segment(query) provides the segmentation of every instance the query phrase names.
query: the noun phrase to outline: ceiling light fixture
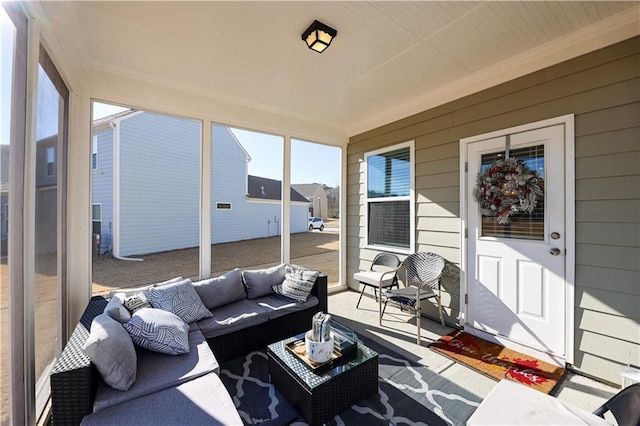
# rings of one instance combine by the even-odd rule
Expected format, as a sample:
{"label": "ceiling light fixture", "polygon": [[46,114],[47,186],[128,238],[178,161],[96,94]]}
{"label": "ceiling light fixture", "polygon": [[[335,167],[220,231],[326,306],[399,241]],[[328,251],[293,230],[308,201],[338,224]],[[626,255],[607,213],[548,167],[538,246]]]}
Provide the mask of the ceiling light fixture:
{"label": "ceiling light fixture", "polygon": [[320,53],[324,51],[331,43],[337,34],[336,30],[316,20],[305,30],[305,31],[302,35],[302,39],[310,49]]}

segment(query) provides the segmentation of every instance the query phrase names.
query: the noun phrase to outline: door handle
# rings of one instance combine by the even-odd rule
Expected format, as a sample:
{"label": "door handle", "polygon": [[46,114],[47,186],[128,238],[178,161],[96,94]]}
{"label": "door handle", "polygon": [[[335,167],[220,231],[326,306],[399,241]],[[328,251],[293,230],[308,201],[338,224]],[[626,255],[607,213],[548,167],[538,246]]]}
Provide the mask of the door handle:
{"label": "door handle", "polygon": [[554,256],[557,256],[561,254],[561,250],[558,248],[554,248],[550,249],[549,253]]}

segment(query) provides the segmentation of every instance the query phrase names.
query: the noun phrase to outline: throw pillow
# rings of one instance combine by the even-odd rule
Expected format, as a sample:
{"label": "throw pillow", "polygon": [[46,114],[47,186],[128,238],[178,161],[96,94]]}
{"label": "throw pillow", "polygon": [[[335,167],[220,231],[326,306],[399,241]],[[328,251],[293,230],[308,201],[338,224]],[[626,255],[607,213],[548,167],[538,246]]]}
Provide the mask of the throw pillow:
{"label": "throw pillow", "polygon": [[314,271],[305,269],[296,265],[287,265],[285,269],[285,278],[282,284],[273,286],[274,293],[275,292],[301,303],[305,303],[312,289],[319,274],[319,271]]}
{"label": "throw pillow", "polygon": [[124,307],[129,311],[131,315],[140,309],[145,308],[151,308],[152,306],[151,302],[148,299],[144,292],[140,292],[126,298],[123,303]]}
{"label": "throw pillow", "polygon": [[116,293],[109,301],[103,312],[110,316],[112,318],[121,323],[125,323],[131,319],[131,314],[128,309],[124,306],[124,302],[126,298],[124,293]]}
{"label": "throw pillow", "polygon": [[148,293],[152,306],[175,314],[187,323],[190,323],[205,318],[213,317],[211,313],[202,302],[191,281],[187,279],[183,281],[149,289]]}
{"label": "throw pillow", "polygon": [[115,389],[125,391],[129,389],[136,379],[137,367],[137,359],[135,350],[132,340],[123,325],[106,314],[100,314],[93,319],[89,336],[83,347],[84,351],[95,366],[107,384]]}
{"label": "throw pillow", "polygon": [[124,325],[124,327],[131,337],[134,343],[141,347],[153,351],[173,355],[178,355],[189,351],[188,333],[189,327],[182,319],[171,313],[160,309],[148,308],[143,308],[134,313],[131,320]]}
{"label": "throw pillow", "polygon": [[256,270],[246,270],[241,273],[247,290],[247,296],[249,299],[253,299],[274,293],[272,287],[282,283],[285,277],[285,263],[271,268]]}
{"label": "throw pillow", "polygon": [[237,268],[217,277],[199,281],[193,283],[194,288],[207,308],[212,309],[246,298],[246,294],[242,280],[241,271]]}

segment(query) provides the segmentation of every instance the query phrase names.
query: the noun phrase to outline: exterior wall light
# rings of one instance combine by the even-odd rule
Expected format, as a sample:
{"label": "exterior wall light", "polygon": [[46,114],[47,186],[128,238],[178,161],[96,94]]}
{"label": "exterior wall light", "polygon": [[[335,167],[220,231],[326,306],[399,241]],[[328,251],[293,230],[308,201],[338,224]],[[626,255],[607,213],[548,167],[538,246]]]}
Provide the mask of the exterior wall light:
{"label": "exterior wall light", "polygon": [[302,39],[310,49],[320,53],[324,51],[331,43],[337,34],[336,30],[316,20],[305,30],[305,31],[302,35]]}

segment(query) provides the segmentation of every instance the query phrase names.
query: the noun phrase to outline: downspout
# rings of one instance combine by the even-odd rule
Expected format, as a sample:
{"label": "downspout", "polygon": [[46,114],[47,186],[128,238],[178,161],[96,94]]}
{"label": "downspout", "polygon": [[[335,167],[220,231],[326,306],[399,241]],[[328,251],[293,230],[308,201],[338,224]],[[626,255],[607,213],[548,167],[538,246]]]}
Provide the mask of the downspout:
{"label": "downspout", "polygon": [[113,131],[113,208],[112,251],[112,256],[118,260],[129,261],[142,261],[145,259],[139,258],[132,258],[121,256],[119,253],[120,211],[120,134],[119,123],[115,123],[111,120],[109,124]]}

